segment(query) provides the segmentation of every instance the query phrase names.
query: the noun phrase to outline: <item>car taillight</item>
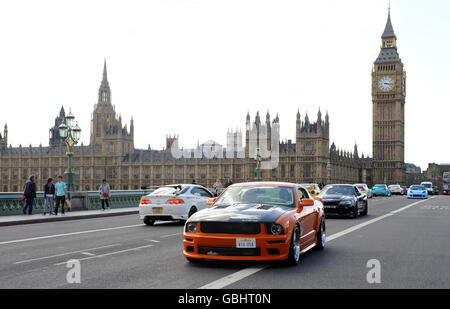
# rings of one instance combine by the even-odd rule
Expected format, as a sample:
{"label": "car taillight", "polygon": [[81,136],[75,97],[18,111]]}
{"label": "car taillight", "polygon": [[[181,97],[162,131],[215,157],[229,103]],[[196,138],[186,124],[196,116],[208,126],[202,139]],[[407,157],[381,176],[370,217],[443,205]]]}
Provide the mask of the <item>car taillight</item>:
{"label": "car taillight", "polygon": [[181,199],[171,199],[167,202],[172,205],[184,204],[184,201]]}
{"label": "car taillight", "polygon": [[150,204],[150,200],[141,200],[140,203],[140,205],[146,205]]}

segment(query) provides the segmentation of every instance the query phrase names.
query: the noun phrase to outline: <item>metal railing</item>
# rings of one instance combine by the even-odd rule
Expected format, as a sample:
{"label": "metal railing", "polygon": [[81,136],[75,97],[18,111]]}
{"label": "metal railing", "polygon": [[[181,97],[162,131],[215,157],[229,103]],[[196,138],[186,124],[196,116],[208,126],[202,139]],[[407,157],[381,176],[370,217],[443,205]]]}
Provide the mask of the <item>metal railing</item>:
{"label": "metal railing", "polygon": [[[120,208],[137,207],[142,196],[144,196],[152,192],[154,190],[141,190],[121,191],[117,190],[110,193],[109,204],[111,208]],[[21,200],[23,193],[17,193],[9,192],[7,193],[0,193],[0,216],[13,215],[18,215],[23,214],[23,209],[25,202]],[[89,191],[87,194],[87,206],[88,210],[92,210],[101,209],[101,201],[98,191]],[[43,192],[38,192],[33,204],[33,214],[43,213],[44,209],[45,201]]]}

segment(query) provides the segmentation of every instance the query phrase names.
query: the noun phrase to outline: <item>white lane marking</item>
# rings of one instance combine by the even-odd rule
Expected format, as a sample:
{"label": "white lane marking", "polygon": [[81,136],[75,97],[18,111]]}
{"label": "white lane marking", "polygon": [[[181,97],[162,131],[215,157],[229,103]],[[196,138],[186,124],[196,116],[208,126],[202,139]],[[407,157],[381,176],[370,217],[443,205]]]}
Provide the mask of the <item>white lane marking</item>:
{"label": "white lane marking", "polygon": [[198,289],[220,289],[227,286],[232,284],[244,278],[252,275],[268,267],[268,265],[264,265],[266,266],[252,267],[246,268],[222,278],[201,287]]}
{"label": "white lane marking", "polygon": [[[240,271],[236,272],[224,277],[214,281],[199,288],[200,289],[220,289],[230,285],[247,277],[267,268],[270,265],[263,265],[259,266],[246,268]],[[428,200],[422,200],[397,210],[376,218],[355,226],[327,237],[327,243],[338,238],[357,230],[374,223],[403,211],[426,201]]]}
{"label": "white lane marking", "polygon": [[75,251],[63,253],[55,255],[47,256],[31,259],[16,262],[13,264],[19,264],[36,261],[41,260],[48,259],[56,257],[59,257],[72,254],[81,253],[88,251],[98,250],[99,249],[108,248],[121,245],[120,243],[116,243],[118,244],[113,244],[99,247],[86,249]]}
{"label": "white lane marking", "polygon": [[138,224],[136,225],[122,226],[116,227],[99,229],[76,232],[60,234],[45,236],[23,239],[7,241],[0,242],[0,245],[11,244],[25,242],[38,240],[55,238],[67,236],[86,234],[91,233],[107,231],[123,229],[137,227],[145,226],[145,224]]}
{"label": "white lane marking", "polygon": [[[112,252],[99,255],[92,256],[84,258],[78,259],[78,261],[90,260],[91,259],[100,258],[113,255],[119,254],[132,251],[138,251],[141,249],[152,247],[155,245],[145,245],[147,246],[142,246],[128,249]],[[54,264],[56,266],[62,265],[66,265],[67,262],[63,262]]]}
{"label": "white lane marking", "polygon": [[177,234],[173,234],[160,236],[161,238],[165,238],[175,236],[181,235],[184,233],[175,233]]}
{"label": "white lane marking", "polygon": [[94,256],[96,255],[88,252],[81,252],[81,254],[89,256]]}
{"label": "white lane marking", "polygon": [[148,239],[150,240],[145,240],[147,241],[157,243],[161,242],[157,240]]}

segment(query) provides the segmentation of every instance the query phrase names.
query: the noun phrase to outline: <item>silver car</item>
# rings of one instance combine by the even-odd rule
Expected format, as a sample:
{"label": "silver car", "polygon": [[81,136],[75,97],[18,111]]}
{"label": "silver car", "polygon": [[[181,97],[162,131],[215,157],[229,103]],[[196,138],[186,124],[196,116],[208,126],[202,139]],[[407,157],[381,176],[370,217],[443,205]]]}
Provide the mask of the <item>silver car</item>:
{"label": "silver car", "polygon": [[356,184],[353,186],[356,186],[362,194],[368,195],[367,196],[369,199],[373,198],[373,193],[371,189],[366,185],[368,184]]}

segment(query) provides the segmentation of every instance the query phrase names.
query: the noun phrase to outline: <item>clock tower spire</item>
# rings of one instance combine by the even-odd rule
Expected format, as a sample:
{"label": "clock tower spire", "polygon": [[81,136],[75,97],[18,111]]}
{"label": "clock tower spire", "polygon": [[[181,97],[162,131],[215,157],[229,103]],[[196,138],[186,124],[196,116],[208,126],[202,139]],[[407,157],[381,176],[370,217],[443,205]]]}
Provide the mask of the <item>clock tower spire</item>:
{"label": "clock tower spire", "polygon": [[373,154],[374,182],[382,184],[405,184],[405,174],[404,151],[405,143],[404,139],[405,135],[405,115],[406,81],[406,74],[404,67],[397,50],[397,38],[393,28],[390,11],[389,7],[388,19],[383,33],[381,38],[382,42],[381,49],[378,58],[375,60],[372,72],[372,91],[373,113]]}

